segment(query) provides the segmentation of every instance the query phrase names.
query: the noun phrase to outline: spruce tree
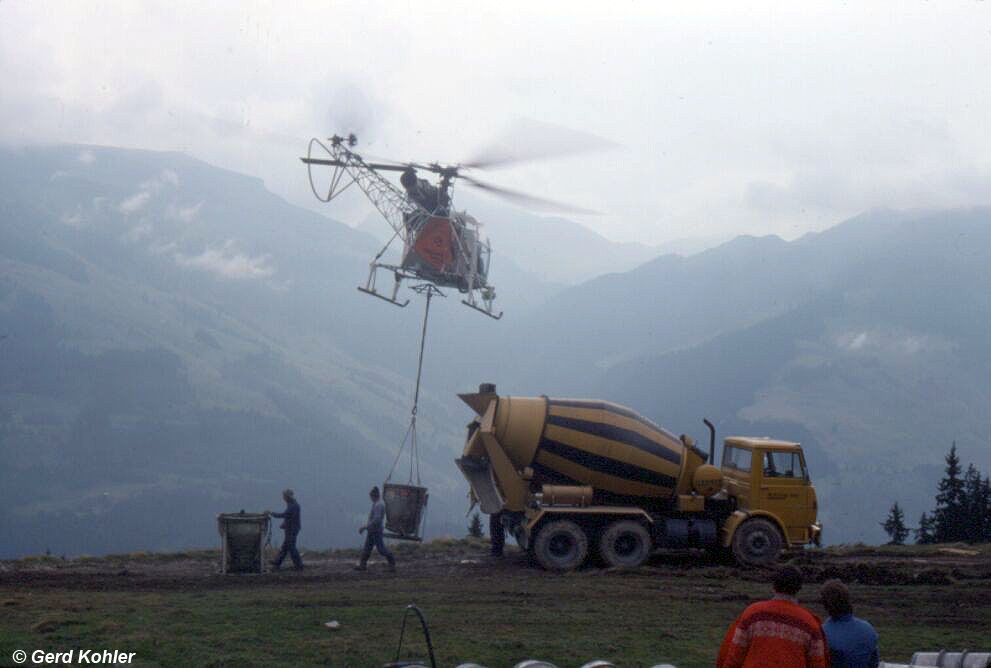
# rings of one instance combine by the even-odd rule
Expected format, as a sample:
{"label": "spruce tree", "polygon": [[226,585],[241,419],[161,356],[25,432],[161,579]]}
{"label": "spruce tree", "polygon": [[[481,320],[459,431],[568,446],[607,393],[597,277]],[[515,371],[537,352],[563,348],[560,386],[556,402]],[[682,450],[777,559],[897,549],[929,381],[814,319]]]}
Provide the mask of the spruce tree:
{"label": "spruce tree", "polygon": [[971,463],[968,467],[963,479],[963,507],[962,530],[965,541],[972,543],[982,542],[988,509],[982,496],[983,481],[977,468]]}
{"label": "spruce tree", "polygon": [[939,482],[939,492],[936,498],[937,503],[933,518],[935,523],[934,532],[935,542],[954,542],[966,540],[966,513],[964,493],[964,482],[961,476],[961,468],[954,441],[945,459],[946,465],[944,478]]}
{"label": "spruce tree", "polygon": [[975,471],[973,478],[966,478],[967,496],[973,542],[991,542],[991,479],[987,476],[981,479],[979,473]]}
{"label": "spruce tree", "polygon": [[896,501],[890,509],[887,519],[881,524],[890,539],[889,544],[894,545],[903,545],[910,532],[904,523],[904,513]]}
{"label": "spruce tree", "polygon": [[919,526],[914,531],[916,543],[922,545],[936,543],[934,532],[934,520],[927,515],[924,511],[919,518]]}
{"label": "spruce tree", "polygon": [[983,515],[981,542],[991,542],[991,477],[985,476],[981,486],[980,496],[984,514]]}

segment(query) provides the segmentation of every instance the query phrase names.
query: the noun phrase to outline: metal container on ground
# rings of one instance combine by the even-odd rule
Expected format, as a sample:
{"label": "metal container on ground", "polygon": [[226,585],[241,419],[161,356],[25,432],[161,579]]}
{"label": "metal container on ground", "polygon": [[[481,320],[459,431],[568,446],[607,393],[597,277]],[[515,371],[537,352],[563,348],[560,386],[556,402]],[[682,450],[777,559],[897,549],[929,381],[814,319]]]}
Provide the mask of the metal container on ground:
{"label": "metal container on ground", "polygon": [[428,489],[420,486],[385,483],[383,487],[383,500],[386,511],[385,527],[389,533],[385,534],[388,538],[422,541],[421,529],[428,500]]}
{"label": "metal container on ground", "polygon": [[911,666],[929,666],[943,668],[986,668],[991,665],[991,652],[974,652],[966,651],[960,652],[952,652],[945,650],[937,652],[917,652],[912,655]]}
{"label": "metal container on ground", "polygon": [[218,531],[221,537],[222,546],[221,573],[263,573],[267,570],[264,555],[264,548],[269,535],[270,517],[263,513],[242,513],[223,513],[218,515]]}

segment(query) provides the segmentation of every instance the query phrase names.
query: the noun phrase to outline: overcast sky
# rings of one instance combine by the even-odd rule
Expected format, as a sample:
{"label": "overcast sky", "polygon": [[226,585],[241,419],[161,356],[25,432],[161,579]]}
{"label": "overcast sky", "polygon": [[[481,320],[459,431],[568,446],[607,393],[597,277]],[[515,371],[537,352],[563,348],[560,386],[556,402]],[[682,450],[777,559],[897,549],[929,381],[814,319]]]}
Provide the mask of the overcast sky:
{"label": "overcast sky", "polygon": [[[0,0],[0,139],[7,143],[74,142],[183,151],[215,164],[263,177],[272,190],[301,205],[316,207],[299,160],[309,136],[354,131],[369,154],[399,159],[454,161],[467,159],[519,118],[583,131],[614,142],[618,148],[483,174],[494,182],[603,212],[574,219],[613,239],[656,243],[675,238],[776,233],[790,239],[873,207],[913,208],[991,204],[991,2],[707,3],[704,10],[686,8],[694,3],[601,2],[363,2],[333,3],[31,2]],[[319,210],[346,222],[357,223],[367,212],[351,201]]]}

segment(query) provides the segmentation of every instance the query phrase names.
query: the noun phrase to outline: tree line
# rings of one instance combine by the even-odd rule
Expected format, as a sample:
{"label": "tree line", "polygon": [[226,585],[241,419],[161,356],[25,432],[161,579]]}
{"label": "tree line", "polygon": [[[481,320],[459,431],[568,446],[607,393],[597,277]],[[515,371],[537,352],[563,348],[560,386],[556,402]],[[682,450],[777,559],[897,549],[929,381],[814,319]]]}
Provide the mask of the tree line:
{"label": "tree line", "polygon": [[901,545],[913,532],[916,544],[926,544],[954,542],[982,543],[991,541],[991,477],[982,474],[972,463],[963,471],[954,442],[945,458],[944,476],[939,482],[935,508],[929,513],[923,512],[915,529],[909,529],[905,524],[904,513],[898,503],[894,502],[885,521],[881,525],[890,538],[889,544]]}

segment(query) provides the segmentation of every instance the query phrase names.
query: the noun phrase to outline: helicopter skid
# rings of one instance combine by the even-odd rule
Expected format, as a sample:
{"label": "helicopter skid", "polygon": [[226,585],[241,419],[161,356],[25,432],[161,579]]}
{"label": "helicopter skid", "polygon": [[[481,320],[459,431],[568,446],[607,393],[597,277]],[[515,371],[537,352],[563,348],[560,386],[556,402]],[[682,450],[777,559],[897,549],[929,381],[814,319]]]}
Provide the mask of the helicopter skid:
{"label": "helicopter skid", "polygon": [[409,303],[408,299],[403,302],[394,299],[383,295],[377,292],[373,289],[368,289],[358,285],[357,289],[361,292],[379,298],[396,306],[402,308],[406,307]]}
{"label": "helicopter skid", "polygon": [[498,315],[494,315],[491,311],[484,308],[478,306],[472,303],[467,300],[462,300],[462,304],[463,304],[493,319],[497,320],[501,319],[504,314],[501,310]]}

